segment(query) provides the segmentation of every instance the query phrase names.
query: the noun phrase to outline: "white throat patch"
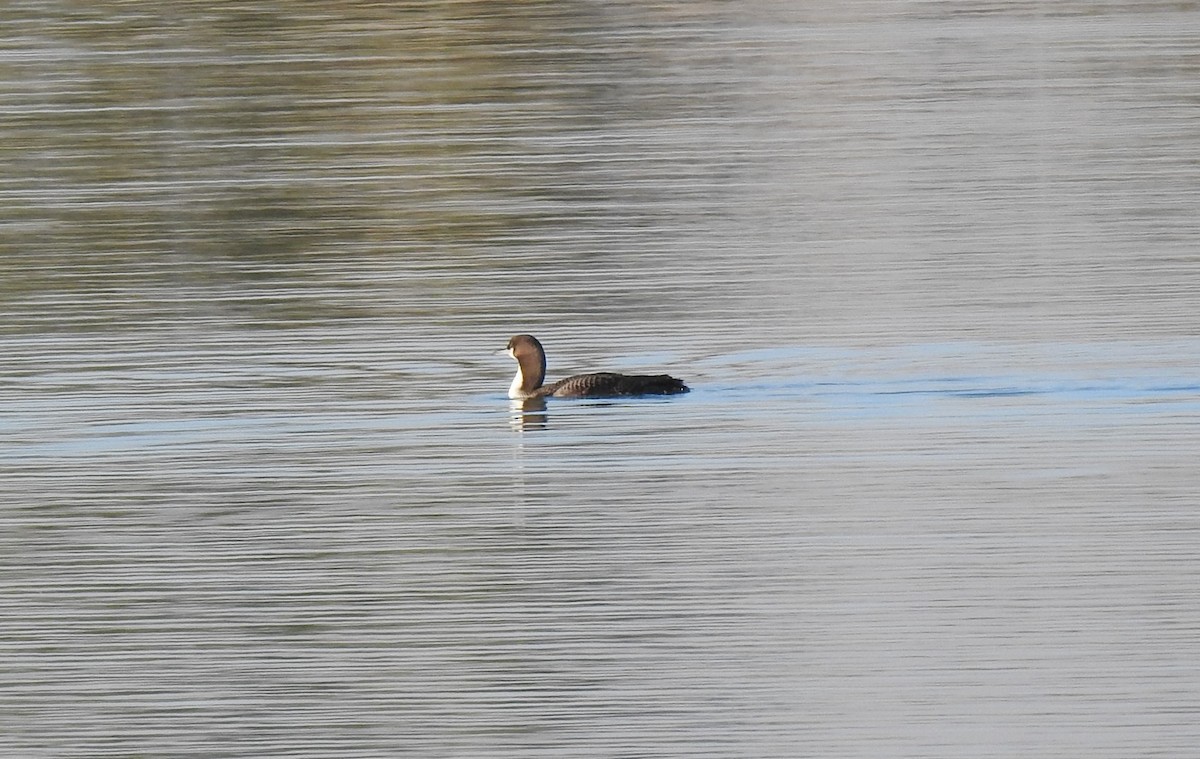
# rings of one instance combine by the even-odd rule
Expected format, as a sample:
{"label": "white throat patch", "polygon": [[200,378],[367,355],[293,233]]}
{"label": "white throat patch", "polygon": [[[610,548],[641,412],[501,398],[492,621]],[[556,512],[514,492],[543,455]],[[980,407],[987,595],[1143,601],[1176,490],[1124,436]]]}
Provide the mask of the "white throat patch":
{"label": "white throat patch", "polygon": [[525,397],[525,393],[521,390],[524,383],[524,379],[523,374],[519,367],[512,382],[509,389],[508,396],[511,399],[520,399]]}
{"label": "white throat patch", "polygon": [[[522,388],[524,381],[523,373],[519,361],[517,370],[509,389],[508,396],[511,399],[521,399],[527,397]],[[506,351],[510,357],[516,359],[515,353],[511,348]]]}

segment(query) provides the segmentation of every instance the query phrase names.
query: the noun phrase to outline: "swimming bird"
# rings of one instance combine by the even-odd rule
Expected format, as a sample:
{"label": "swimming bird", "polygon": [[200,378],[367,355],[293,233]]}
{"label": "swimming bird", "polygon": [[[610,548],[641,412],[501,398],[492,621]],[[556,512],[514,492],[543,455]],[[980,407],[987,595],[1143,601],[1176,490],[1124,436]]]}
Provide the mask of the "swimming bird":
{"label": "swimming bird", "polygon": [[545,352],[539,341],[531,335],[521,334],[511,338],[506,346],[507,353],[518,362],[518,369],[507,394],[513,399],[522,399],[548,397],[603,397],[670,394],[687,393],[689,389],[682,380],[666,375],[629,375],[607,372],[575,375],[544,386],[546,363]]}

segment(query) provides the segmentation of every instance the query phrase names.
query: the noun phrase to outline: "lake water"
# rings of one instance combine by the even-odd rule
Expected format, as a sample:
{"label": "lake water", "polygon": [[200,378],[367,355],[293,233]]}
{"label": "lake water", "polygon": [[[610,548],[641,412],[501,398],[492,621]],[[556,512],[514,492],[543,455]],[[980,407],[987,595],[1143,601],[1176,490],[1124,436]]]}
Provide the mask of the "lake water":
{"label": "lake water", "polygon": [[[621,2],[179,3],[11,3],[0,11],[0,148],[5,169],[0,194],[0,750],[9,757],[1058,757],[1192,756],[1200,740],[1200,320],[1200,14],[1190,2]],[[593,369],[668,371],[689,381],[688,396],[514,407],[505,395],[515,365],[494,353],[516,332],[536,333],[548,348],[551,379]]]}

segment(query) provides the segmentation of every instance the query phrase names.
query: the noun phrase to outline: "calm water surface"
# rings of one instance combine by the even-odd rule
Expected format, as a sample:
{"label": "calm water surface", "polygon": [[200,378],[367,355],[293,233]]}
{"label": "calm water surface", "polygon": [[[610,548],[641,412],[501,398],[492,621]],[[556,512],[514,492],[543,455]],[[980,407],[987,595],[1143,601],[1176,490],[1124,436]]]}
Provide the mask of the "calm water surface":
{"label": "calm water surface", "polygon": [[[24,3],[0,9],[3,184],[0,188],[0,750],[12,757],[1188,757],[1200,742],[1200,163],[1197,158],[1200,15],[1186,2],[801,3],[199,3]],[[590,369],[670,371],[694,387],[689,396],[512,407],[505,394],[514,365],[493,354],[514,332],[534,332],[548,347],[551,379]]]}

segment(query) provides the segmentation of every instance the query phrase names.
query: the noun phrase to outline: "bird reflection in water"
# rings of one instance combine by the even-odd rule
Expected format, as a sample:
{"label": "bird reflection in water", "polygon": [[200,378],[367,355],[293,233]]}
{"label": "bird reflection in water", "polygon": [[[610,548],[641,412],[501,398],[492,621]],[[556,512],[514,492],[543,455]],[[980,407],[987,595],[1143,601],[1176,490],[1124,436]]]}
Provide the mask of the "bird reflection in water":
{"label": "bird reflection in water", "polygon": [[528,431],[544,429],[548,426],[547,406],[545,396],[536,398],[514,399],[510,401],[510,423],[517,431]]}

